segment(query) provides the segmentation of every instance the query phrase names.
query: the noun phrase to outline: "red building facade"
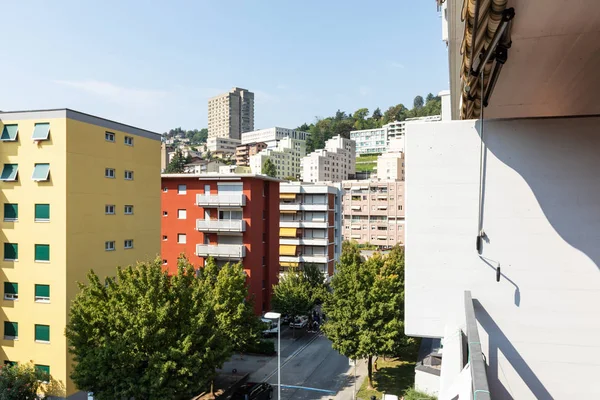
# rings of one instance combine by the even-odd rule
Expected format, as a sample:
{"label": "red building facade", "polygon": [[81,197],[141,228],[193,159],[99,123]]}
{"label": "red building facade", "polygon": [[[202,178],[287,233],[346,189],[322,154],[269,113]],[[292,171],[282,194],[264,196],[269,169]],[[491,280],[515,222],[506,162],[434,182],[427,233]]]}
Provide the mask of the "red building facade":
{"label": "red building facade", "polygon": [[271,309],[272,286],[277,283],[279,267],[279,180],[260,175],[244,174],[235,175],[213,174],[162,174],[162,198],[161,251],[164,267],[171,273],[177,273],[177,258],[182,254],[186,255],[193,265],[201,267],[210,255],[219,263],[242,261],[248,280],[250,293],[254,298],[255,312],[258,314]]}

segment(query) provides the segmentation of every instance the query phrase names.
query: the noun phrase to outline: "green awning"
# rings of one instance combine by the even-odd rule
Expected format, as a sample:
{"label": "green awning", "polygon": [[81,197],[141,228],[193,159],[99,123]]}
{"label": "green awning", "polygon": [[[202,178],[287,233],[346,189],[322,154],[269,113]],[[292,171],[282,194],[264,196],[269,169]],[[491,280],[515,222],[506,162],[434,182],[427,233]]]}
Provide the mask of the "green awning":
{"label": "green awning", "polygon": [[4,282],[4,294],[18,294],[18,283],[8,282]]}
{"label": "green awning", "polygon": [[1,133],[0,140],[3,141],[16,141],[18,132],[18,125],[14,124],[16,125],[5,125],[3,128],[2,135]]}
{"label": "green awning", "polygon": [[18,219],[18,204],[9,203],[5,203],[4,206],[4,220],[7,221],[13,221]]}
{"label": "green awning", "polygon": [[50,285],[36,284],[35,287],[35,297],[45,297],[49,298],[50,296]]}
{"label": "green awning", "polygon": [[4,259],[7,260],[17,260],[18,258],[18,244],[14,243],[4,243]]}
{"label": "green awning", "polygon": [[35,125],[33,134],[32,139],[37,141],[42,140],[48,140],[49,135],[50,127],[49,123],[37,123]]}
{"label": "green awning", "polygon": [[49,177],[49,174],[50,164],[45,163],[43,164],[35,164],[33,173],[32,178],[32,180],[37,181],[47,181]]}
{"label": "green awning", "polygon": [[18,323],[5,321],[4,324],[4,336],[14,337],[18,337]]}
{"label": "green awning", "polygon": [[16,181],[17,177],[18,169],[18,164],[4,164],[4,166],[2,172],[0,176],[0,180],[5,181]]}

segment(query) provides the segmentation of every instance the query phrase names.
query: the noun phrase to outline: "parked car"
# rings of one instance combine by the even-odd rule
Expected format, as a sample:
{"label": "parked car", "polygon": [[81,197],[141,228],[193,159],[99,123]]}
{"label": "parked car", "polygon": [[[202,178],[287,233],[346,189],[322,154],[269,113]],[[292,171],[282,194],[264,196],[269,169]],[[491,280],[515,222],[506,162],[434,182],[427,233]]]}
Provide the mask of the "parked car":
{"label": "parked car", "polygon": [[264,382],[260,383],[252,382],[247,382],[237,389],[232,396],[230,400],[261,400],[272,399],[273,395],[273,387],[269,384]]}
{"label": "parked car", "polygon": [[299,329],[304,328],[308,323],[308,317],[306,316],[298,316],[300,317],[296,317],[293,322],[290,323],[290,327],[292,328]]}
{"label": "parked car", "polygon": [[262,332],[263,336],[267,337],[273,335],[277,335],[278,331],[278,324],[276,320],[272,320],[264,318],[261,318],[264,328]]}

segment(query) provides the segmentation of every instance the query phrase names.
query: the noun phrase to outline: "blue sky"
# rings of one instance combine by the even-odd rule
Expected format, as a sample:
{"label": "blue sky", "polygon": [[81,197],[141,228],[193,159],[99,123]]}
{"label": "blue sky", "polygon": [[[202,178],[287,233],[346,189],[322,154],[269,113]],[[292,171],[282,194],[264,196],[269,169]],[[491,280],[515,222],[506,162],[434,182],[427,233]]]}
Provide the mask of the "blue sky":
{"label": "blue sky", "polygon": [[330,116],[338,109],[351,112],[361,107],[384,109],[399,102],[411,107],[415,94],[437,93],[448,88],[447,52],[441,37],[441,22],[433,0],[345,1],[332,0],[174,1],[36,1],[3,2],[3,59],[0,65],[0,110],[15,110],[66,107],[160,132],[179,126],[188,129],[207,127],[207,99],[234,86],[243,87],[255,92],[255,128],[281,126],[293,128],[318,116]]}

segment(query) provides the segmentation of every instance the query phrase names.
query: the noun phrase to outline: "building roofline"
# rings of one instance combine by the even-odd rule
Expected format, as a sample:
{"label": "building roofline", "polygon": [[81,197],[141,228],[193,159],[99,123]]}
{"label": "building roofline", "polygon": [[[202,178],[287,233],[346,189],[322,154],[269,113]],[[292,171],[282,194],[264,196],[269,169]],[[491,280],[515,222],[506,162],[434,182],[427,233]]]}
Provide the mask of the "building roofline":
{"label": "building roofline", "polygon": [[270,177],[266,175],[257,174],[251,173],[202,173],[197,174],[181,173],[177,173],[173,174],[161,174],[161,178],[168,179],[175,179],[188,178],[193,179],[195,178],[201,180],[201,179],[214,180],[238,180],[244,178],[250,178],[261,179],[266,181],[279,182],[286,182],[286,180]]}
{"label": "building roofline", "polygon": [[23,119],[66,118],[101,126],[107,128],[141,136],[156,140],[161,140],[162,134],[151,131],[90,114],[85,113],[68,108],[56,108],[54,109],[20,110],[12,111],[0,111],[0,119],[5,118]]}

